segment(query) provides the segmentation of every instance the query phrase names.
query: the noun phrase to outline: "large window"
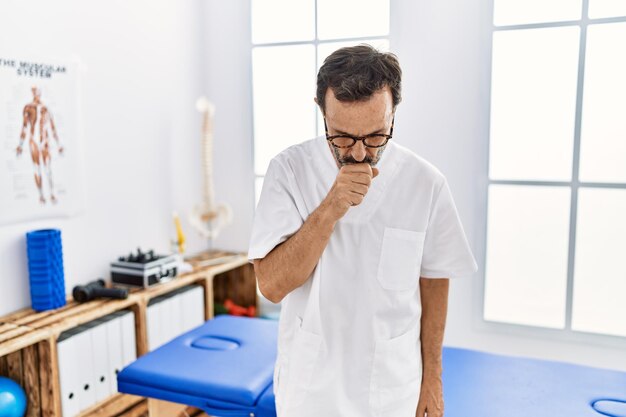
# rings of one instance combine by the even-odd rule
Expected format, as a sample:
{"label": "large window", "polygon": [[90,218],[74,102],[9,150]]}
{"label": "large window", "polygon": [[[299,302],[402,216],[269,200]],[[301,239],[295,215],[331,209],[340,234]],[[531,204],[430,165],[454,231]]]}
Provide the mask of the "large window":
{"label": "large window", "polygon": [[251,0],[253,87],[254,141],[254,168],[257,180],[255,184],[257,199],[261,189],[264,175],[271,158],[289,146],[323,134],[323,119],[313,99],[316,93],[316,75],[325,58],[338,48],[366,42],[383,51],[389,51],[389,0]]}
{"label": "large window", "polygon": [[493,33],[486,267],[483,319],[488,321],[615,336],[626,336],[626,150],[626,1],[606,0],[495,0]]}

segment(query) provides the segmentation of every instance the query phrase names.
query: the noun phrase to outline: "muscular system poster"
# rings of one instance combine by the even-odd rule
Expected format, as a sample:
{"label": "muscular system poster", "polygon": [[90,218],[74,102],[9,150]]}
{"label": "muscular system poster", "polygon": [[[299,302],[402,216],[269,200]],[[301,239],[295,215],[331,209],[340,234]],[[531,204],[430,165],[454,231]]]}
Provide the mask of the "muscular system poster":
{"label": "muscular system poster", "polygon": [[79,102],[78,65],[76,61],[58,62],[0,56],[0,224],[54,217],[67,217],[79,210],[82,196],[79,147]]}

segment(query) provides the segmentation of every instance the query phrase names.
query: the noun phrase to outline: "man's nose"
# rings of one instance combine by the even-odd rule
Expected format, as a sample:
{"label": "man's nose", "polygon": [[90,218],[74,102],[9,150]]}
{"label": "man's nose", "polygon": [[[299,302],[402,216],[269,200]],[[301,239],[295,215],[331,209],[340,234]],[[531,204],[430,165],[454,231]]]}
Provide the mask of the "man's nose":
{"label": "man's nose", "polygon": [[365,146],[362,141],[357,141],[357,142],[352,148],[352,156],[356,161],[360,162],[364,160],[367,154],[367,151]]}

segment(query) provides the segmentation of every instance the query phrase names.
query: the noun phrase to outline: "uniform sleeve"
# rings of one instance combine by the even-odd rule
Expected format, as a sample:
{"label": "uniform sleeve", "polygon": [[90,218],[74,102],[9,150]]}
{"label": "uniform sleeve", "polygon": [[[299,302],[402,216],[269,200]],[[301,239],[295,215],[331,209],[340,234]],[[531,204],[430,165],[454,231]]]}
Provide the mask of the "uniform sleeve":
{"label": "uniform sleeve", "polygon": [[426,278],[453,278],[474,274],[478,268],[468,243],[450,190],[445,178],[433,205],[425,237],[420,276]]}
{"label": "uniform sleeve", "polygon": [[265,177],[260,197],[255,211],[248,251],[248,259],[251,264],[255,258],[263,258],[275,247],[286,240],[300,229],[304,221],[297,207],[290,181],[292,174],[275,158],[270,161]]}

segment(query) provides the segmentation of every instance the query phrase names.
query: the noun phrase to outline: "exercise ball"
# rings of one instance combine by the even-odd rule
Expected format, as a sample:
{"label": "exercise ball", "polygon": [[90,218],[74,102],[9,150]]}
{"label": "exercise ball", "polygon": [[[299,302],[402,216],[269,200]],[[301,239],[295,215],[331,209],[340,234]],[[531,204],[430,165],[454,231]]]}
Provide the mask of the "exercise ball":
{"label": "exercise ball", "polygon": [[25,414],[27,405],[27,401],[25,393],[21,386],[12,380],[8,378],[0,376],[0,417],[23,417]]}

